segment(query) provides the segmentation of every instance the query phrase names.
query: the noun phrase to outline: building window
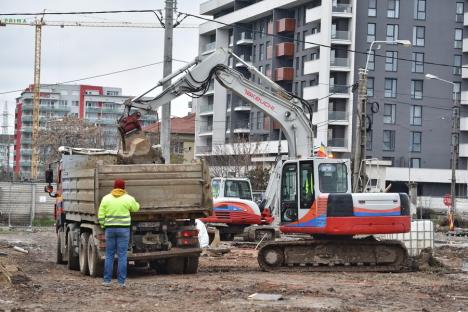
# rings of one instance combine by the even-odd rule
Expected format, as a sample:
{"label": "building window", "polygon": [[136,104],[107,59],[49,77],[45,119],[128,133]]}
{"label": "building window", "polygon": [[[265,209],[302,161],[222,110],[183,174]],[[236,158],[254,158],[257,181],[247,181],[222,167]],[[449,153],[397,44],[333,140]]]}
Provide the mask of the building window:
{"label": "building window", "polygon": [[259,22],[259,38],[262,38],[265,34],[265,21],[263,20]]}
{"label": "building window", "polygon": [[254,63],[256,60],[256,54],[257,46],[255,45],[253,45],[252,60]]}
{"label": "building window", "polygon": [[397,70],[397,64],[398,56],[398,52],[394,51],[387,51],[386,53],[386,57],[385,70],[388,71],[396,72]]}
{"label": "building window", "polygon": [[368,16],[371,17],[376,17],[377,9],[377,0],[369,0],[368,5]]}
{"label": "building window", "polygon": [[426,0],[415,0],[414,14],[414,18],[417,20],[425,20],[426,16]]}
{"label": "building window", "polygon": [[454,48],[459,49],[461,49],[463,44],[463,30],[458,28],[456,29],[455,30],[455,35]]}
{"label": "building window", "polygon": [[464,8],[464,3],[462,2],[457,2],[456,5],[456,22],[463,22]]}
{"label": "building window", "polygon": [[393,78],[385,78],[385,90],[384,97],[389,98],[396,98],[397,88],[397,79]]}
{"label": "building window", "polygon": [[418,105],[412,105],[410,111],[410,125],[417,126],[421,126],[422,124],[422,106]]}
{"label": "building window", "polygon": [[299,57],[296,57],[295,60],[295,76],[298,77],[299,75],[300,65],[299,61]]}
{"label": "building window", "polygon": [[453,75],[461,76],[462,66],[462,55],[454,55],[453,70]]}
{"label": "building window", "polygon": [[423,80],[412,80],[411,83],[411,98],[414,99],[422,99],[423,97]]}
{"label": "building window", "polygon": [[388,24],[387,27],[386,36],[386,40],[389,41],[394,41],[398,40],[398,25],[394,24]]}
{"label": "building window", "polygon": [[383,150],[386,151],[394,151],[395,147],[395,131],[393,130],[384,130],[383,133]]}
{"label": "building window", "polygon": [[259,61],[264,60],[264,46],[265,45],[261,44],[259,46]]}
{"label": "building window", "polygon": [[454,82],[453,89],[453,100],[460,100],[461,92],[461,82]]}
{"label": "building window", "polygon": [[422,134],[421,132],[411,132],[411,152],[421,152],[421,148]]}
{"label": "building window", "polygon": [[373,50],[372,51],[371,50],[369,54],[369,58],[368,67],[367,65],[368,70],[375,70],[375,51]]}
{"label": "building window", "polygon": [[424,73],[424,53],[418,52],[413,52],[412,55],[412,72],[415,73]]}
{"label": "building window", "polygon": [[414,26],[413,29],[413,46],[419,46],[423,47],[425,44],[425,27],[423,26]]}
{"label": "building window", "polygon": [[370,43],[374,41],[375,41],[376,31],[376,24],[374,23],[368,23],[367,30],[367,42]]}
{"label": "building window", "polygon": [[265,45],[266,51],[266,55],[267,59],[271,59],[272,57],[272,50],[271,50],[269,55],[268,51],[271,47],[271,42],[269,41],[267,41]]}
{"label": "building window", "polygon": [[183,142],[173,142],[173,153],[175,154],[179,154],[179,155],[184,153],[184,151]]}
{"label": "building window", "polygon": [[368,130],[370,131],[367,131],[366,138],[366,150],[371,151],[372,149],[372,130]]}
{"label": "building window", "polygon": [[399,18],[399,0],[388,0],[387,15],[388,18]]}
{"label": "building window", "polygon": [[303,55],[305,56],[302,56],[301,61],[302,68],[301,69],[301,74],[304,75],[304,65],[307,60],[305,59],[307,59],[307,55]]}
{"label": "building window", "polygon": [[384,104],[384,123],[387,124],[395,124],[396,120],[396,105],[394,104]]}
{"label": "building window", "polygon": [[390,166],[394,166],[394,157],[382,157],[383,162],[384,161],[386,161],[390,162]]}
{"label": "building window", "polygon": [[367,82],[367,96],[371,97],[374,96],[374,78],[372,77],[368,77]]}
{"label": "building window", "polygon": [[263,129],[263,112],[259,111],[257,113],[257,129]]}
{"label": "building window", "polygon": [[411,168],[421,168],[421,158],[411,158],[410,163]]}

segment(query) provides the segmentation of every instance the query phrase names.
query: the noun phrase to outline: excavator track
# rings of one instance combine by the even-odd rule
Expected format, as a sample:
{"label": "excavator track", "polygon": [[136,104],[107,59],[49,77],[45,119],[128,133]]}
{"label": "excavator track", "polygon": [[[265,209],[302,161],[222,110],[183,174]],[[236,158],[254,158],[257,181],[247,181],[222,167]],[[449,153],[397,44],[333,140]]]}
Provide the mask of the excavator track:
{"label": "excavator track", "polygon": [[366,238],[364,239],[305,239],[293,241],[274,241],[266,243],[260,248],[257,259],[260,266],[264,271],[284,271],[349,272],[401,272],[410,271],[407,249],[402,242],[395,240],[384,240],[380,241],[373,238]]}

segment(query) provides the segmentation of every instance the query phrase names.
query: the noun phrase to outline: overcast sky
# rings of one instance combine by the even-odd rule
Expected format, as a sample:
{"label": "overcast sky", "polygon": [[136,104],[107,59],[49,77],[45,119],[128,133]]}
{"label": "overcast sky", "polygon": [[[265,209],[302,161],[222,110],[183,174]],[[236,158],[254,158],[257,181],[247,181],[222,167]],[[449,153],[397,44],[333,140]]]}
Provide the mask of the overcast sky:
{"label": "overcast sky", "polygon": [[[73,27],[43,27],[42,42],[41,83],[54,83],[107,73],[119,70],[157,62],[163,60],[163,29],[103,28]],[[33,83],[34,51],[34,27],[9,25],[0,29],[0,92],[21,89]],[[0,13],[29,12],[39,12],[45,9],[51,12],[82,11],[164,9],[164,0],[140,0],[136,1],[120,0],[85,0],[75,1],[53,0],[18,0],[12,1],[0,0]],[[137,95],[154,86],[162,77],[163,64],[76,83],[117,87],[122,87],[124,95]],[[190,61],[194,59],[198,51],[198,28],[175,28],[174,33],[173,58]],[[121,14],[45,16],[45,20],[80,21],[109,21],[158,22],[153,13],[123,13]],[[10,117],[10,133],[12,133],[15,99],[20,92],[0,94],[0,111],[3,111],[4,102],[8,100]],[[199,4],[205,0],[178,0],[178,11],[199,14]],[[172,102],[172,115],[184,116],[188,111],[187,104],[188,96]],[[200,20],[188,18],[182,24],[189,25],[198,25]],[[179,62],[173,62],[173,70],[184,64]]]}

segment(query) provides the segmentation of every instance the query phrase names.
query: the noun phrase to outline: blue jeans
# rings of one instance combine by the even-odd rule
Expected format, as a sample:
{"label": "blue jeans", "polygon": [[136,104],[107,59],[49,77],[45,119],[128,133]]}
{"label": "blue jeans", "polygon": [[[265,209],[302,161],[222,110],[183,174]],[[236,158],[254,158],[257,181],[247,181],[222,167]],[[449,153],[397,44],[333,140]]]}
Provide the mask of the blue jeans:
{"label": "blue jeans", "polygon": [[114,258],[116,251],[118,256],[118,274],[117,279],[119,284],[124,284],[126,279],[127,273],[127,251],[129,242],[130,230],[129,228],[106,228],[105,231],[106,251],[106,255],[104,269],[104,282],[108,283],[112,280],[113,270]]}

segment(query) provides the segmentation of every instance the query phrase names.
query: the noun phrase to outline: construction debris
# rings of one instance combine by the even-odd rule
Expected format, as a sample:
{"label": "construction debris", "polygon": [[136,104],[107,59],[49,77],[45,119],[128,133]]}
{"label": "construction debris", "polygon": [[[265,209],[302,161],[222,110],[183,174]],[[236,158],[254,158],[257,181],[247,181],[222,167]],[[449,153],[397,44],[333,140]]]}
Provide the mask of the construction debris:
{"label": "construction debris", "polygon": [[20,270],[20,268],[14,265],[12,265],[4,264],[0,263],[0,269],[1,277],[13,285],[22,284],[24,284],[30,281],[30,278]]}
{"label": "construction debris", "polygon": [[16,251],[27,254],[29,253],[29,251],[20,247],[16,246],[13,246],[13,249]]}
{"label": "construction debris", "polygon": [[248,299],[260,301],[274,301],[283,300],[283,299],[282,295],[277,294],[259,293],[255,293],[249,296],[248,295]]}

